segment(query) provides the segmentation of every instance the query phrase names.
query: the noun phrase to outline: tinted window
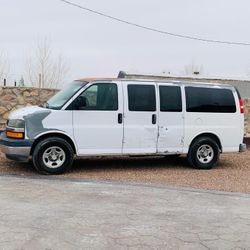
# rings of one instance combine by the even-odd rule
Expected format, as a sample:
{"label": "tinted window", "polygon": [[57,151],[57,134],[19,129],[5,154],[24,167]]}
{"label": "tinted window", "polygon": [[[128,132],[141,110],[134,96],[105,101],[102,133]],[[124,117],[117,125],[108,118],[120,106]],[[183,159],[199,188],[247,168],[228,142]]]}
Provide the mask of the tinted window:
{"label": "tinted window", "polygon": [[92,85],[87,89],[75,100],[74,105],[74,109],[79,110],[118,110],[118,94],[117,85],[113,83],[97,83],[99,84],[94,84]]}
{"label": "tinted window", "polygon": [[234,97],[232,91],[228,89],[203,88],[197,87],[187,87],[185,88],[186,94],[186,98],[187,112],[206,112],[227,113],[231,113],[236,112],[236,109]]}
{"label": "tinted window", "polygon": [[160,93],[160,111],[175,112],[181,112],[182,110],[182,106],[181,91],[180,87],[176,86],[161,86],[159,87]]}
{"label": "tinted window", "polygon": [[156,103],[155,90],[155,86],[151,85],[128,85],[128,96],[129,110],[132,111],[156,111]]}

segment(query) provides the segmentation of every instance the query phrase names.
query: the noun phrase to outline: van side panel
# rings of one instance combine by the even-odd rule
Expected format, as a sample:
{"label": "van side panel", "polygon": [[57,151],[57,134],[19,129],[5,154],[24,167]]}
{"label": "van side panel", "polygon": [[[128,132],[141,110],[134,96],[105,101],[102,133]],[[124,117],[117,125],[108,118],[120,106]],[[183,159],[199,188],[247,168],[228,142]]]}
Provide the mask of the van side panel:
{"label": "van side panel", "polygon": [[63,132],[63,134],[67,135],[74,141],[73,133],[72,120],[72,111],[64,110],[51,110],[51,112],[42,122],[44,129],[44,131],[42,131],[34,137],[36,138],[40,136],[41,135],[46,134],[50,132],[54,132],[58,131],[59,133],[62,132]]}
{"label": "van side panel", "polygon": [[73,137],[72,118],[72,111],[43,109],[45,110],[43,110],[34,112],[24,116],[25,124],[25,130],[26,128],[25,134],[27,139],[31,139],[33,140],[39,137],[44,134],[48,134],[48,133],[57,131],[67,135],[71,137],[72,138]]}
{"label": "van side panel", "polygon": [[185,112],[185,117],[184,121],[185,125],[184,127],[185,133],[184,146],[183,153],[188,153],[189,147],[193,139],[200,135],[204,133],[210,133],[216,135],[219,139],[221,143],[222,147],[222,152],[239,152],[239,144],[243,143],[244,127],[244,114],[240,114],[239,100],[236,92],[234,89],[230,88],[232,90],[236,106],[236,112],[232,113],[213,113],[191,112]]}

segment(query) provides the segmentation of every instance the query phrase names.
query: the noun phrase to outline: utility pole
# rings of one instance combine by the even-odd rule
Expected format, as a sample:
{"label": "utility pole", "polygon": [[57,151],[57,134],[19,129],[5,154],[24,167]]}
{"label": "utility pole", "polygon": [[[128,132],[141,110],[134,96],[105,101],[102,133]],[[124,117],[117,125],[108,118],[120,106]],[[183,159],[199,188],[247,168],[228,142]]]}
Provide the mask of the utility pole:
{"label": "utility pole", "polygon": [[41,73],[39,73],[39,85],[38,85],[40,89],[41,87]]}

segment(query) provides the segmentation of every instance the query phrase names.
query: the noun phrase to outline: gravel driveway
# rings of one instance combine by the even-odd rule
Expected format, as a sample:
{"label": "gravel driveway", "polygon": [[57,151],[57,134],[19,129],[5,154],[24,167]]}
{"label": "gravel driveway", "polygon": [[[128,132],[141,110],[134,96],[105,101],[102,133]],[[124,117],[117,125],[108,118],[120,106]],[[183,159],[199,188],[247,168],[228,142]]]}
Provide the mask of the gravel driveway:
{"label": "gravel driveway", "polygon": [[[150,157],[144,158],[140,157],[114,158],[96,158],[80,159],[76,160],[71,171],[56,178],[72,178],[94,180],[110,180],[134,182],[145,183],[155,183],[178,186],[237,192],[250,193],[250,151],[244,152],[246,153],[226,154],[221,155],[220,161],[217,167],[211,170],[197,170],[190,168],[186,161],[185,157],[174,159],[170,157]],[[25,175],[38,175],[38,173],[33,169],[31,164],[18,163],[9,161],[2,158],[0,160],[0,175],[8,174]]]}

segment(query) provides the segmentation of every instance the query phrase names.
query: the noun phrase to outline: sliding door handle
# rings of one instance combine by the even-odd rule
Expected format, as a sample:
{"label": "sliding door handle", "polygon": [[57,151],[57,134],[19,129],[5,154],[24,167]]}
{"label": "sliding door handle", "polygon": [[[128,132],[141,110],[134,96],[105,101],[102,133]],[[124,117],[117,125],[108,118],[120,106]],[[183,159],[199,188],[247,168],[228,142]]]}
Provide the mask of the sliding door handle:
{"label": "sliding door handle", "polygon": [[122,124],[123,120],[123,116],[122,113],[118,113],[118,123],[121,124]]}
{"label": "sliding door handle", "polygon": [[153,114],[152,117],[152,124],[156,124],[157,120],[157,118],[156,114]]}

